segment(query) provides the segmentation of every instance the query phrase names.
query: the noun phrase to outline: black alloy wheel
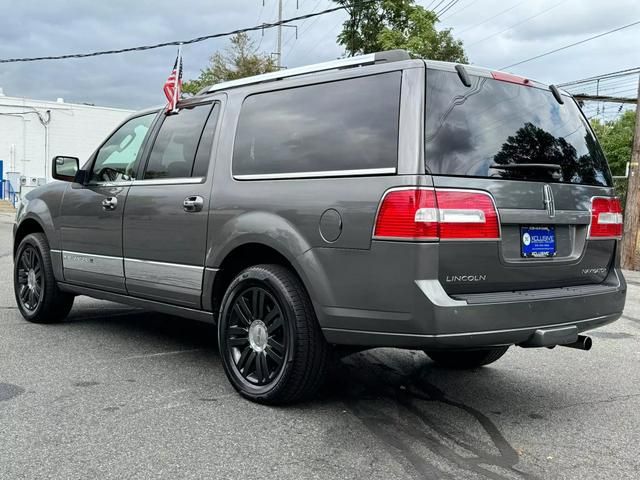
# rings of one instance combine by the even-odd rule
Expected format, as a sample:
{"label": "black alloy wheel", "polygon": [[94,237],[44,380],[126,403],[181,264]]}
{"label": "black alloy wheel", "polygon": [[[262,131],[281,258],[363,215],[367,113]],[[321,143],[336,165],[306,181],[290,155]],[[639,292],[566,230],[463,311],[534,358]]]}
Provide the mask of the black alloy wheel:
{"label": "black alloy wheel", "polygon": [[309,296],[299,277],[290,269],[281,265],[265,264],[249,267],[242,271],[231,281],[222,300],[218,324],[218,337],[219,349],[225,373],[233,386],[241,395],[253,401],[274,405],[291,403],[310,398],[323,383],[329,362],[330,348],[326,342],[320,328]]}
{"label": "black alloy wheel", "polygon": [[232,302],[230,321],[226,331],[226,341],[235,367],[243,378],[249,383],[260,386],[267,384],[273,381],[281,371],[284,363],[290,336],[284,325],[282,310],[271,293],[259,286],[252,286],[246,288],[238,293]]}
{"label": "black alloy wheel", "polygon": [[16,249],[13,275],[15,296],[19,311],[26,320],[35,323],[53,323],[62,321],[66,318],[73,305],[74,295],[61,291],[56,280],[53,269],[50,248],[46,236],[42,233],[38,232],[27,235],[23,238]]}
{"label": "black alloy wheel", "polygon": [[17,294],[18,300],[23,308],[29,312],[35,312],[40,304],[43,293],[44,286],[43,263],[39,253],[35,247],[27,245],[20,254],[17,265],[17,276],[18,290]]}

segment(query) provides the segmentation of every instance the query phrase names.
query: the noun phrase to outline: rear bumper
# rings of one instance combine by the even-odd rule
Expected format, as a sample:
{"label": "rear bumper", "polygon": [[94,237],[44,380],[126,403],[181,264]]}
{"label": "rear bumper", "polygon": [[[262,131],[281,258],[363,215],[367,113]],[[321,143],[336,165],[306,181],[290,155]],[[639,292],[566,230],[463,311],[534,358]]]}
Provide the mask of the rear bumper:
{"label": "rear bumper", "polygon": [[[505,292],[501,294],[474,295],[454,298],[446,294],[437,280],[416,281],[416,290],[413,302],[413,311],[406,314],[387,312],[344,309],[324,309],[330,324],[322,329],[329,343],[350,345],[440,349],[476,348],[516,344],[526,346],[540,346],[536,332],[541,329],[548,330],[576,327],[578,333],[599,327],[617,320],[622,314],[626,296],[626,284],[620,270],[614,269],[602,284],[562,289],[549,289],[524,292]],[[337,325],[343,322],[349,324],[394,326],[392,329],[341,328]],[[385,314],[394,320],[382,320]]]}

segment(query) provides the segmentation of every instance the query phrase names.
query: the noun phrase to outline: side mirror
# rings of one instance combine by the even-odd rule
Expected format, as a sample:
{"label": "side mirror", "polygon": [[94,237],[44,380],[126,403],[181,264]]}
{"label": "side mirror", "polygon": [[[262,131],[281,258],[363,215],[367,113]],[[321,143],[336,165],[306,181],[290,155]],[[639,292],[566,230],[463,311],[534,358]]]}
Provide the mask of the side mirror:
{"label": "side mirror", "polygon": [[52,177],[57,180],[70,182],[74,182],[79,171],[79,159],[75,157],[61,156],[57,156],[53,158],[52,167]]}

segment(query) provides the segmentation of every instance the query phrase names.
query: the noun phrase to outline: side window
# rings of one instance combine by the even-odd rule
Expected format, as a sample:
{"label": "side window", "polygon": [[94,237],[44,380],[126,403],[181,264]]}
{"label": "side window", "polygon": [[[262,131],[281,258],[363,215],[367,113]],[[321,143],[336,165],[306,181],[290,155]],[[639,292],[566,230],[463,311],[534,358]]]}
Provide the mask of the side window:
{"label": "side window", "polygon": [[181,109],[178,113],[166,116],[160,128],[150,153],[143,179],[183,178],[192,176],[196,155],[205,123],[212,108],[211,104],[206,104]]}
{"label": "side window", "polygon": [[131,180],[135,178],[140,150],[156,115],[156,112],[133,118],[120,127],[103,145],[98,152],[93,166],[90,181],[95,182],[110,182]]}
{"label": "side window", "polygon": [[233,174],[237,176],[263,174],[279,174],[391,168],[397,167],[397,154],[401,72],[391,72],[381,74],[252,95],[246,98],[241,109],[235,140],[233,158]]}

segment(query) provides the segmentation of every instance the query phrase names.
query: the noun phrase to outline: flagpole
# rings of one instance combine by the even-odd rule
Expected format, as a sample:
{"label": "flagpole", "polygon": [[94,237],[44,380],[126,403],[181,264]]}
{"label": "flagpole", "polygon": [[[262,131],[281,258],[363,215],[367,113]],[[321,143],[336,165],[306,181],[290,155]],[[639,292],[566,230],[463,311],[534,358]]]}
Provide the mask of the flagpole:
{"label": "flagpole", "polygon": [[172,114],[178,112],[177,104],[179,100],[179,96],[178,85],[180,80],[179,77],[180,77],[179,73],[182,66],[182,43],[180,43],[178,47],[178,54],[176,66],[176,73],[174,79],[174,90],[176,98],[174,100],[174,106]]}

